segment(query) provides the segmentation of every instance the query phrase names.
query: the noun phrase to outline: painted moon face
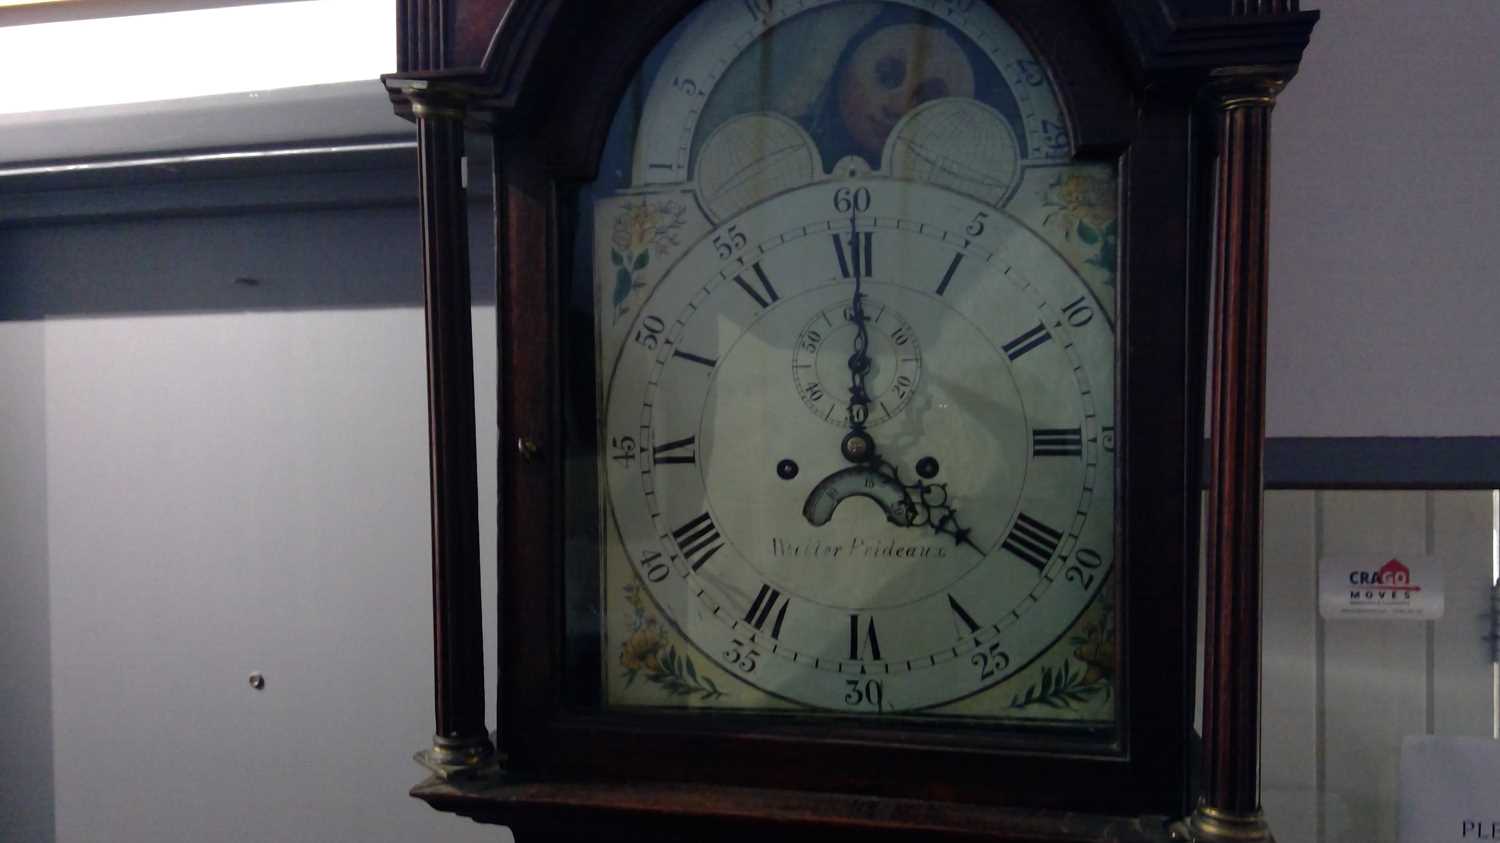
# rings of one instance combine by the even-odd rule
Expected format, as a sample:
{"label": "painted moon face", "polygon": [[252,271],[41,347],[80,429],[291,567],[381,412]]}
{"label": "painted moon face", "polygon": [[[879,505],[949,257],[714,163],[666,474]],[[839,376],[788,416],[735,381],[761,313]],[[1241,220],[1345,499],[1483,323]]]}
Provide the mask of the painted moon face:
{"label": "painted moon face", "polygon": [[972,97],[975,89],[974,72],[960,45],[940,28],[917,24],[904,24],[884,28],[871,35],[854,52],[842,72],[838,88],[839,115],[851,138],[862,152],[878,159],[888,135],[903,115],[920,104],[945,97]]}

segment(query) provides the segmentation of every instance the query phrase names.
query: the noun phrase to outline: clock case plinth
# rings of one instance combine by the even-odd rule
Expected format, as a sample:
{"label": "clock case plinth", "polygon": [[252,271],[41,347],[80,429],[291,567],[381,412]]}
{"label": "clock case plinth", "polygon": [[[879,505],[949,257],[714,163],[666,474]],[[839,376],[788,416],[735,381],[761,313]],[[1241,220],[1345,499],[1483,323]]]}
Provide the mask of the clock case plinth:
{"label": "clock case plinth", "polygon": [[823,839],[896,840],[948,841],[983,840],[998,843],[1056,843],[1070,840],[1127,843],[1166,843],[1175,839],[1168,817],[1148,816],[1127,817],[842,794],[669,783],[573,783],[501,779],[465,785],[429,779],[411,792],[436,808],[482,822],[504,824],[524,840],[590,840],[758,843],[790,834],[813,835]]}
{"label": "clock case plinth", "polygon": [[[1265,183],[1268,116],[1276,91],[1293,75],[1317,17],[1288,0],[1159,3],[1146,0],[992,2],[1050,66],[1069,115],[1078,158],[1119,162],[1121,186],[1117,343],[1118,483],[1116,550],[1122,729],[1110,747],[858,722],[715,715],[711,718],[578,710],[563,693],[562,463],[569,452],[592,453],[592,441],[569,441],[560,409],[591,327],[565,314],[559,293],[570,271],[574,186],[591,181],[618,98],[655,42],[697,3],[539,0],[402,0],[400,72],[385,79],[397,112],[417,122],[421,145],[424,264],[428,293],[429,396],[433,468],[436,749],[461,745],[476,764],[449,766],[412,792],[435,807],[535,833],[576,833],[581,824],[622,839],[708,831],[745,836],[792,828],[1011,840],[1167,840],[1166,818],[1197,814],[1174,833],[1207,840],[1254,825],[1258,814],[1258,553],[1259,449],[1263,434]],[[466,129],[487,134],[495,144],[500,426],[500,674],[494,776],[484,724],[475,491],[463,460],[472,460],[473,413],[461,396],[472,377],[467,316],[467,249],[459,168]],[[1204,733],[1201,752],[1192,735],[1195,604],[1209,279],[1219,285],[1210,524]]]}

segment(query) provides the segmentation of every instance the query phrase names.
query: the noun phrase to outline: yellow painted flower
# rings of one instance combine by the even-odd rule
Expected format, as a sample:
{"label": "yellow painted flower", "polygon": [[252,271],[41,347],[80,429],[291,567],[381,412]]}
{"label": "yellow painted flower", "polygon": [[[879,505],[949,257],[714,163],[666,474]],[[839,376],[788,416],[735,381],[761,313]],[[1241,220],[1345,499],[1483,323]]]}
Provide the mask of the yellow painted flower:
{"label": "yellow painted flower", "polygon": [[653,238],[660,219],[660,215],[655,207],[644,201],[632,207],[626,215],[626,224],[629,240],[629,248],[633,252],[645,247]]}
{"label": "yellow painted flower", "polygon": [[1106,179],[1083,173],[1072,173],[1063,178],[1055,188],[1056,201],[1071,215],[1101,230],[1115,218],[1115,198],[1111,183]]}
{"label": "yellow painted flower", "polygon": [[658,673],[662,670],[657,656],[664,642],[656,621],[651,619],[622,644],[620,659],[622,666],[627,670],[645,670],[649,673]]}
{"label": "yellow painted flower", "polygon": [[671,200],[653,203],[643,200],[638,203],[626,205],[616,217],[611,236],[612,245],[624,256],[631,257],[649,249],[661,256],[677,244],[676,230],[685,223],[685,207],[682,203]]}
{"label": "yellow painted flower", "polygon": [[1086,670],[1081,680],[1082,684],[1090,684],[1103,679],[1108,679],[1113,675],[1115,664],[1114,643],[1100,634],[1093,634],[1097,627],[1090,630],[1091,634],[1084,644],[1075,649],[1074,657],[1086,664]]}

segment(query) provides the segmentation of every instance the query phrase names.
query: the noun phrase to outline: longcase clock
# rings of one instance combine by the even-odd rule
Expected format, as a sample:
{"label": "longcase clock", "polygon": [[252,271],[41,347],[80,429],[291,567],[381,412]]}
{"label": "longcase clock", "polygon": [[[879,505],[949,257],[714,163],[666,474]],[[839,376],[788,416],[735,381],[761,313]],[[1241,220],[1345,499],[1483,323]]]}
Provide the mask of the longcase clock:
{"label": "longcase clock", "polygon": [[[545,0],[405,1],[400,8],[402,71],[385,79],[395,106],[419,126],[432,428],[437,725],[433,746],[417,756],[434,774],[413,792],[439,809],[511,826],[518,835],[754,839],[781,830],[920,838],[1031,840],[1269,839],[1258,805],[1259,460],[1262,438],[1269,110],[1296,66],[1317,16],[1289,2],[1089,2],[1078,0],[718,0],[648,3]],[[501,453],[498,731],[485,732],[462,161],[466,130],[494,141]],[[1212,383],[1209,534],[1198,535],[1205,384]],[[1194,675],[1197,611],[1207,617],[1203,676]],[[1196,606],[1199,540],[1208,546],[1206,604]]]}

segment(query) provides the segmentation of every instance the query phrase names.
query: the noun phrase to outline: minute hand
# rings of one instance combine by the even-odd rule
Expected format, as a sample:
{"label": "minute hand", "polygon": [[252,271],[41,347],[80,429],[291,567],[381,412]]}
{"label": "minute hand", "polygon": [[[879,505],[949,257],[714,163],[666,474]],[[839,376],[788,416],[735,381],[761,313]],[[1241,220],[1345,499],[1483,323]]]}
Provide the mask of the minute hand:
{"label": "minute hand", "polygon": [[870,367],[870,359],[868,355],[869,337],[863,306],[862,279],[863,256],[860,249],[855,210],[850,211],[850,240],[849,255],[853,270],[854,288],[850,317],[856,328],[852,353],[849,359],[851,378],[850,399],[848,413],[851,432],[863,432],[868,416],[869,397],[865,385],[865,379]]}
{"label": "minute hand", "polygon": [[914,483],[908,484],[901,480],[899,470],[882,458],[880,470],[893,477],[905,489],[912,504],[911,510],[913,515],[907,526],[915,527],[929,526],[934,533],[947,535],[951,537],[955,545],[966,544],[983,556],[984,552],[970,537],[971,531],[960,523],[956,509],[952,504],[946,483],[928,483],[919,477]]}

